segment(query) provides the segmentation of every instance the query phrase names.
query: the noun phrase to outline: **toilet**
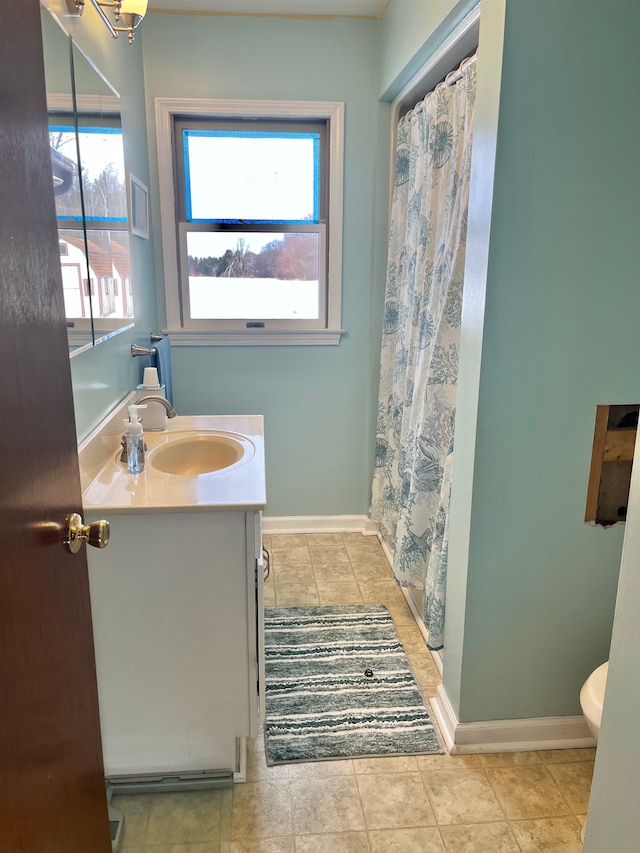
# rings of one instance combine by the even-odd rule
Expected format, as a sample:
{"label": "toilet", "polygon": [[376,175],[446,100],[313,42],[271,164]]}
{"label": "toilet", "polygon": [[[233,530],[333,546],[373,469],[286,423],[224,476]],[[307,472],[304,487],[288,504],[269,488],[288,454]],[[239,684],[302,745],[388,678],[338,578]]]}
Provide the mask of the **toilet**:
{"label": "toilet", "polygon": [[[583,685],[580,692],[580,702],[587,725],[597,742],[599,736],[609,663],[607,660],[592,672]],[[580,835],[582,842],[584,840],[586,825],[583,825]]]}
{"label": "toilet", "polygon": [[599,736],[603,705],[605,691],[609,664],[607,661],[594,670],[582,686],[580,694],[580,702],[585,719],[593,737],[597,740]]}

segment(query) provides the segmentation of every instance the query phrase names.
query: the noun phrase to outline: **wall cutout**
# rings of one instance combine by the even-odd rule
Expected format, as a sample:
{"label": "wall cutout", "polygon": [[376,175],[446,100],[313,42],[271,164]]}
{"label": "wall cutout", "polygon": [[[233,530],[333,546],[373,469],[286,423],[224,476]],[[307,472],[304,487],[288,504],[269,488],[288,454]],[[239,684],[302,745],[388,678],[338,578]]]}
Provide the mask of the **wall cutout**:
{"label": "wall cutout", "polygon": [[585,521],[607,526],[625,520],[626,516],[640,404],[630,404],[628,405],[597,405],[593,448],[585,517]]}

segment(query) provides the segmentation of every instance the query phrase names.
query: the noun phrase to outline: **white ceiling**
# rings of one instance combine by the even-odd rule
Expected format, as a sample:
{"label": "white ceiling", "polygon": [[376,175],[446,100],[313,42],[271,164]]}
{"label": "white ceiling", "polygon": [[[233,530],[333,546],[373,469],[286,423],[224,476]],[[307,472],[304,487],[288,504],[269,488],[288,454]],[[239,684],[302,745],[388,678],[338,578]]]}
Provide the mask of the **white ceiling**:
{"label": "white ceiling", "polygon": [[162,10],[227,14],[243,14],[314,16],[354,16],[379,17],[389,0],[149,0],[149,10]]}

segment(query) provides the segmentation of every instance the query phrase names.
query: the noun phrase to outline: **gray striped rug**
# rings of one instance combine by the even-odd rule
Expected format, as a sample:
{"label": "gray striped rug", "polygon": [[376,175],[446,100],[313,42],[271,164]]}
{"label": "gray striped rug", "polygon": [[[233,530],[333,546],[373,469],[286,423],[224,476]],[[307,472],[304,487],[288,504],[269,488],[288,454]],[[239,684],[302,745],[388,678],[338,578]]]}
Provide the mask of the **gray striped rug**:
{"label": "gray striped rug", "polygon": [[270,608],[265,610],[266,713],[265,736],[267,764],[274,764],[313,760],[401,754],[442,753],[442,748],[388,611],[384,606],[353,606]]}

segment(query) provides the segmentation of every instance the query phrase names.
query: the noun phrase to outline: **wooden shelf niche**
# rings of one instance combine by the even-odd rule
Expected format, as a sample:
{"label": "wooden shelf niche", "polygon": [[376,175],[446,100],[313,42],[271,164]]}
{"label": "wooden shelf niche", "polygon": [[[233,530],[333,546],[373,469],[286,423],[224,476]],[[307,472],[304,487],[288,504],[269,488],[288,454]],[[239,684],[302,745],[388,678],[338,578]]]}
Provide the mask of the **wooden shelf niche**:
{"label": "wooden shelf niche", "polygon": [[593,447],[586,508],[585,521],[607,526],[625,520],[626,516],[640,404],[597,406]]}

